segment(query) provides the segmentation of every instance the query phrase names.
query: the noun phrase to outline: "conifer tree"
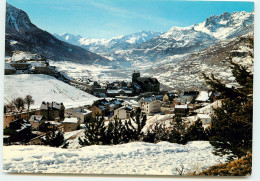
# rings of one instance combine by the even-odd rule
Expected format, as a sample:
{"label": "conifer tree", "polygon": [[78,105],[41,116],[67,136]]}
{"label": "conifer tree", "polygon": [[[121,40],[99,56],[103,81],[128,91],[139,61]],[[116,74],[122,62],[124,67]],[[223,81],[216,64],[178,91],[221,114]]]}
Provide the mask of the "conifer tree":
{"label": "conifer tree", "polygon": [[249,71],[248,67],[239,64],[232,61],[232,58],[230,58],[230,66],[232,70],[232,73],[235,78],[236,82],[242,87],[238,88],[230,88],[226,87],[224,83],[214,77],[214,75],[208,76],[204,74],[204,78],[207,84],[210,85],[213,90],[221,93],[222,97],[224,98],[221,103],[221,107],[215,109],[214,111],[213,122],[209,130],[210,136],[210,142],[214,147],[214,153],[218,155],[231,154],[229,159],[233,159],[235,157],[239,157],[243,156],[252,151],[252,130],[253,108],[253,74]]}
{"label": "conifer tree", "polygon": [[45,138],[42,139],[42,141],[43,141],[45,145],[49,145],[53,147],[57,147],[61,146],[64,142],[64,137],[63,133],[55,129],[53,129],[53,130],[46,133]]}
{"label": "conifer tree", "polygon": [[99,145],[104,144],[104,136],[106,128],[104,124],[104,117],[102,116],[96,115],[95,117],[91,117],[89,121],[89,122],[86,123],[85,134],[85,138],[82,140],[83,139],[79,138],[79,143],[84,146],[87,145]]}

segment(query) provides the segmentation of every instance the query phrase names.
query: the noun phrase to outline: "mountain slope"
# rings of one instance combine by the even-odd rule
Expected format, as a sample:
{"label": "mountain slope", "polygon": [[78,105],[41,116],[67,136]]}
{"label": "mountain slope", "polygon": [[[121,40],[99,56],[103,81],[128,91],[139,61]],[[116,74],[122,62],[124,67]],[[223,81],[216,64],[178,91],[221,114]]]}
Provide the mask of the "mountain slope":
{"label": "mountain slope", "polygon": [[75,62],[91,64],[96,63],[105,64],[105,65],[111,62],[99,55],[90,52],[80,47],[73,45],[67,43],[59,40],[49,33],[40,29],[36,25],[32,24],[27,14],[23,11],[14,7],[7,3],[6,8],[7,8],[6,15],[6,41],[5,39],[6,47],[6,56],[11,56],[13,51],[16,50],[28,51],[34,53],[40,54],[50,59],[57,61],[63,61],[63,60]]}
{"label": "mountain slope", "polygon": [[63,102],[66,108],[87,105],[91,105],[94,101],[98,99],[96,97],[78,89],[59,80],[51,76],[39,74],[18,74],[16,75],[5,75],[4,83],[4,93],[5,91],[4,98],[6,104],[11,102],[15,98],[20,97],[24,97],[27,95],[31,95],[36,102],[30,107],[35,108],[39,108],[42,101],[48,101]]}
{"label": "mountain slope", "polygon": [[183,89],[197,89],[201,87],[206,88],[205,82],[202,76],[202,72],[209,74],[213,73],[218,78],[222,79],[228,83],[234,81],[228,61],[229,56],[232,56],[234,61],[247,66],[252,70],[253,66],[251,54],[254,50],[250,44],[250,42],[253,38],[253,33],[248,33],[248,34],[235,38],[227,40],[223,40],[218,43],[211,46],[205,49],[188,55],[183,57],[175,62],[169,62],[165,61],[163,64],[159,63],[154,65],[154,67],[146,71],[155,76],[161,83],[162,83],[167,85],[171,87]]}

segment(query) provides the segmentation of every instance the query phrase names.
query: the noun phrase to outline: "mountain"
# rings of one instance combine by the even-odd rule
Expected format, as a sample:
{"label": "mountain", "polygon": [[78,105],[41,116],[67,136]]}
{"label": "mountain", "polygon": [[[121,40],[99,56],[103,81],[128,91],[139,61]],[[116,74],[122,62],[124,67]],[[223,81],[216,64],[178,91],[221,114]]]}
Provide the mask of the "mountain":
{"label": "mountain", "polygon": [[79,46],[77,45],[81,45],[79,43],[79,41],[82,37],[79,35],[75,35],[68,33],[64,33],[59,35],[55,33],[56,34],[53,34],[56,38],[62,41],[64,41],[71,44]]}
{"label": "mountain", "polygon": [[182,88],[191,89],[203,87],[206,88],[205,82],[202,76],[202,71],[209,75],[214,72],[215,77],[224,81],[229,82],[234,81],[228,60],[231,55],[233,61],[246,66],[252,71],[253,67],[253,58],[252,56],[254,51],[253,47],[251,43],[255,35],[251,32],[241,36],[226,40],[222,40],[216,44],[214,44],[200,51],[192,53],[185,57],[184,56],[174,62],[160,62],[156,64],[150,69],[145,71],[158,79],[161,83],[167,85],[176,89],[184,89]]}
{"label": "mountain", "polygon": [[253,32],[254,26],[254,12],[243,12],[235,12],[231,14],[226,12],[218,16],[213,15],[205,20],[204,22],[187,27],[173,27],[167,32],[158,36],[156,36],[149,40],[131,47],[108,54],[104,53],[103,56],[112,57],[112,59],[117,60],[120,62],[129,61],[134,65],[139,65],[144,63],[142,62],[159,62],[167,57],[177,55],[192,53],[203,49],[222,40],[227,40],[231,38],[240,36],[245,34],[249,32]]}
{"label": "mountain", "polygon": [[63,41],[76,45],[80,46],[88,50],[92,51],[96,53],[113,52],[117,50],[123,50],[132,47],[137,44],[139,44],[150,40],[154,37],[163,34],[159,32],[146,31],[142,31],[140,32],[139,32],[127,35],[116,37],[109,39],[99,39],[83,38],[79,35],[75,35],[67,33],[64,33],[60,35],[56,34],[54,34],[55,37]]}
{"label": "mountain", "polygon": [[23,11],[7,3],[6,8],[6,32],[5,39],[6,56],[11,56],[15,50],[26,51],[42,55],[50,59],[57,61],[70,61],[74,62],[91,64],[96,63],[106,65],[110,64],[109,60],[99,55],[90,52],[82,48],[59,40],[52,35],[46,31],[42,30],[33,24],[31,22],[27,14]]}

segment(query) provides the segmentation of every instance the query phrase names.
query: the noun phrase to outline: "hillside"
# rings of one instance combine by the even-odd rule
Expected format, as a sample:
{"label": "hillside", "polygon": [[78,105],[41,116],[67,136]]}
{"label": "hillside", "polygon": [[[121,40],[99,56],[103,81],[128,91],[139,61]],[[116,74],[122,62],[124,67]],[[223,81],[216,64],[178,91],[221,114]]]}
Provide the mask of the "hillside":
{"label": "hillside", "polygon": [[178,88],[196,88],[205,87],[205,83],[202,76],[202,72],[209,74],[213,73],[217,77],[222,79],[227,82],[231,82],[234,81],[228,61],[229,56],[232,56],[234,61],[247,66],[251,69],[253,68],[253,59],[250,55],[250,51],[253,55],[253,48],[250,44],[250,42],[253,38],[253,33],[248,34],[237,38],[235,38],[228,40],[224,40],[203,50],[190,54],[185,55],[178,57],[171,57],[174,59],[166,59],[161,63],[157,63],[152,69],[148,69],[146,73],[152,74],[157,77],[159,81],[171,87]]}
{"label": "hillside", "polygon": [[4,84],[4,97],[5,103],[9,103],[15,98],[19,97],[23,97],[23,98],[27,95],[31,95],[36,102],[30,107],[35,108],[39,108],[43,100],[44,101],[49,101],[62,102],[66,108],[87,105],[92,104],[94,100],[97,100],[98,98],[80,90],[61,81],[51,76],[39,74],[19,74],[15,75],[5,75]]}
{"label": "hillside", "polygon": [[27,14],[23,11],[7,3],[6,8],[6,23],[5,46],[5,56],[11,56],[14,50],[25,51],[42,55],[50,59],[57,61],[69,61],[87,64],[98,64],[109,65],[111,61],[101,56],[90,52],[82,48],[59,40],[52,35],[46,31],[40,29],[36,25],[32,24]]}

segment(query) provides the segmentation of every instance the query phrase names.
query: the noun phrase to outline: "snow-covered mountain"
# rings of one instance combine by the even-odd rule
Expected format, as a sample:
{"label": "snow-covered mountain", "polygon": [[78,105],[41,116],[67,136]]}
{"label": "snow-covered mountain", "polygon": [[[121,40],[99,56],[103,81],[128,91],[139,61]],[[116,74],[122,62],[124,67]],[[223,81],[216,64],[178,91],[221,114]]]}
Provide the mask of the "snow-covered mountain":
{"label": "snow-covered mountain", "polygon": [[90,52],[80,47],[73,45],[67,43],[59,40],[52,35],[46,31],[42,30],[33,24],[31,22],[27,14],[23,11],[7,3],[6,8],[6,37],[5,44],[6,56],[11,56],[15,50],[25,51],[42,55],[50,59],[61,61],[63,60],[89,64],[98,63],[106,65],[110,63],[109,60],[99,55]]}
{"label": "snow-covered mountain", "polygon": [[156,36],[150,40],[140,44],[112,53],[102,55],[112,58],[121,62],[128,61],[132,62],[133,65],[138,65],[144,62],[158,62],[164,59],[169,56],[191,53],[201,50],[205,48],[222,40],[225,40],[243,35],[249,32],[253,32],[254,26],[254,12],[243,12],[235,12],[231,14],[226,12],[218,16],[213,15],[205,20],[204,22],[187,27],[173,27],[167,32],[158,36]]}
{"label": "snow-covered mountain", "polygon": [[150,40],[154,37],[163,34],[159,32],[145,31],[141,31],[143,32],[139,32],[127,35],[116,37],[109,39],[100,39],[84,38],[79,35],[75,35],[68,33],[64,33],[60,35],[56,34],[54,34],[55,37],[63,41],[79,46],[81,46],[86,49],[97,53],[112,52],[118,50],[124,50],[124,49],[132,47],[134,45],[145,42]]}

